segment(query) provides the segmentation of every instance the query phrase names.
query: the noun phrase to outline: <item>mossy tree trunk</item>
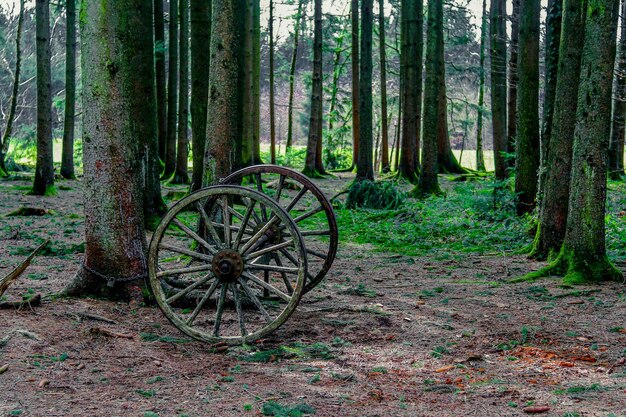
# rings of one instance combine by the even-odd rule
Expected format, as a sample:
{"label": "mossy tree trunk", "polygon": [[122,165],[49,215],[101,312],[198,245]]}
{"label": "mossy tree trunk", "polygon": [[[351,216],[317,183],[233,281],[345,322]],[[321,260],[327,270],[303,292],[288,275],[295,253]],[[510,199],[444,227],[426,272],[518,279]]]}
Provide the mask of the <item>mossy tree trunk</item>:
{"label": "mossy tree trunk", "polygon": [[24,6],[25,0],[20,0],[20,9],[18,19],[16,34],[15,70],[14,71],[13,83],[6,127],[0,140],[0,177],[8,177],[8,172],[5,163],[6,155],[8,151],[10,138],[12,134],[12,129],[17,106],[17,99],[19,91],[22,57],[21,39],[24,17]]}
{"label": "mossy tree trunk", "polygon": [[372,99],[372,43],[373,21],[373,0],[361,0],[361,26],[360,49],[359,94],[359,111],[361,118],[359,145],[359,152],[357,162],[357,166],[356,181],[365,180],[374,181],[373,162],[373,128]]}
{"label": "mossy tree trunk", "polygon": [[476,170],[483,172],[486,170],[484,161],[483,142],[483,124],[484,102],[485,70],[485,46],[487,34],[486,0],[483,0],[482,7],[482,15],[480,41],[479,64],[479,89],[477,111],[476,134],[477,147],[476,150]]}
{"label": "mossy tree trunk", "polygon": [[438,181],[438,155],[437,142],[441,113],[441,105],[440,100],[445,100],[445,96],[439,92],[443,85],[440,81],[441,73],[445,71],[442,67],[443,61],[440,56],[440,49],[443,45],[443,2],[436,0],[428,0],[427,35],[425,69],[426,73],[424,95],[424,128],[422,158],[422,167],[418,184],[412,193],[417,195],[424,196],[441,193]]}
{"label": "mossy tree trunk", "polygon": [[402,98],[401,127],[401,147],[399,156],[398,175],[407,179],[412,183],[417,183],[419,170],[419,154],[421,119],[422,79],[423,31],[423,0],[401,0],[401,45],[400,58],[401,62],[400,75],[400,89]]}
{"label": "mossy tree trunk", "polygon": [[359,0],[351,0],[351,52],[352,56],[351,65],[351,71],[352,87],[351,91],[352,107],[352,125],[353,149],[352,168],[356,167],[358,161],[360,133],[360,118],[359,91],[360,54],[359,41]]}
{"label": "mossy tree trunk", "polygon": [[188,127],[189,111],[189,0],[179,0],[179,90],[178,113],[177,151],[175,172],[170,182],[176,184],[185,184],[189,183],[188,168],[189,146],[189,131]]}
{"label": "mossy tree trunk", "polygon": [[540,153],[539,120],[539,43],[540,0],[521,0],[520,17],[519,50],[517,70],[518,74],[516,157],[515,193],[518,197],[516,207],[518,215],[532,212],[535,207],[536,201]]}
{"label": "mossy tree trunk", "polygon": [[288,120],[286,146],[286,153],[288,154],[292,147],[293,143],[293,106],[295,83],[295,74],[297,59],[299,40],[300,26],[303,19],[303,6],[304,0],[299,0],[297,13],[295,17],[296,20],[294,25],[293,46],[289,77],[289,90],[288,113]]}
{"label": "mossy tree trunk", "polygon": [[[81,61],[85,89],[84,94],[83,136],[84,140],[85,254],[83,265],[65,291],[66,295],[81,295],[92,294],[111,297],[124,297],[128,295],[126,281],[143,279],[146,272],[146,242],[143,213],[142,172],[145,168],[145,145],[138,139],[150,132],[156,144],[156,112],[154,84],[154,63],[152,25],[152,3],[141,0],[130,0],[123,2],[108,0],[97,2],[82,0],[80,15],[82,46]],[[149,122],[136,123],[148,116]]]}
{"label": "mossy tree trunk", "polygon": [[606,255],[605,238],[605,216],[607,169],[607,156],[611,123],[610,116],[612,80],[612,73],[615,55],[615,46],[616,24],[619,7],[619,0],[593,0],[586,9],[585,41],[582,50],[581,73],[574,135],[569,206],[565,237],[558,258],[549,266],[525,278],[529,279],[548,274],[563,275],[566,284],[575,284],[613,280],[622,280],[622,274],[611,264]]}
{"label": "mossy tree trunk", "polygon": [[206,139],[206,127],[209,80],[210,56],[210,47],[211,25],[211,1],[203,0],[191,0],[190,4],[191,42],[191,115],[192,139],[193,167],[191,191],[195,191],[202,187],[202,178],[204,170],[204,150]]}
{"label": "mossy tree trunk", "polygon": [[75,179],[74,166],[74,140],[75,118],[76,84],[76,0],[66,0],[66,47],[65,98],[64,129],[63,135],[62,158],[60,174],[67,179]]}
{"label": "mossy tree trunk", "polygon": [[506,57],[506,15],[505,0],[491,0],[490,7],[491,68],[491,93],[493,142],[495,173],[496,179],[503,180],[508,177],[507,163],[503,154],[508,152],[507,109]]}
{"label": "mossy tree trunk", "polygon": [[33,187],[29,193],[33,195],[55,195],[54,182],[53,151],[52,134],[52,106],[51,83],[51,64],[49,10],[49,0],[36,0],[35,6],[36,22],[36,56],[37,66],[36,70],[37,76],[37,151],[36,168]]}
{"label": "mossy tree trunk", "polygon": [[613,116],[611,138],[609,146],[609,175],[611,179],[618,180],[622,180],[624,175],[624,147],[626,120],[626,1],[623,1],[621,8],[621,21],[620,40],[616,60],[614,80],[615,89],[613,103]]}
{"label": "mossy tree trunk", "polygon": [[572,0],[565,0],[563,4],[563,14],[556,88],[550,145],[547,150],[545,165],[547,169],[542,183],[543,196],[540,201],[539,218],[539,225],[530,256],[542,260],[557,254],[563,243],[566,227],[570,188],[573,137],[576,123],[577,103],[579,85],[582,50],[581,46],[584,42],[586,1]]}
{"label": "mossy tree trunk", "polygon": [[244,63],[245,20],[246,0],[212,0],[212,25],[210,51],[209,98],[207,117],[205,155],[203,185],[215,185],[219,180],[230,174],[236,161],[240,161],[243,115]]}
{"label": "mossy tree trunk", "polygon": [[[508,152],[512,153],[515,152],[516,131],[517,103],[517,90],[518,76],[517,71],[518,49],[520,17],[520,0],[512,0],[512,8],[510,18],[511,25],[509,61],[508,70],[508,93],[507,116],[507,144]],[[514,157],[506,161],[508,167],[514,167],[515,163]]]}
{"label": "mossy tree trunk", "polygon": [[389,151],[388,119],[387,104],[387,93],[386,56],[385,31],[384,0],[379,0],[379,39],[380,73],[381,97],[381,171],[385,173],[390,172]]}
{"label": "mossy tree trunk", "polygon": [[167,99],[167,121],[166,134],[165,165],[163,172],[162,178],[168,181],[174,173],[176,166],[176,154],[178,110],[178,77],[179,73],[178,68],[179,61],[178,52],[179,47],[178,34],[178,4],[179,0],[170,0],[169,7],[169,38],[168,53],[169,57],[168,66]]}
{"label": "mossy tree trunk", "polygon": [[154,0],[154,19],[155,57],[156,79],[157,107],[158,133],[158,154],[161,161],[165,161],[166,146],[167,112],[165,57],[164,13],[164,9],[163,0]]}
{"label": "mossy tree trunk", "polygon": [[311,109],[309,123],[309,131],[307,145],[305,164],[303,172],[306,176],[315,177],[321,174],[316,169],[316,158],[318,141],[322,141],[322,100],[323,102],[322,69],[322,0],[314,0],[314,29],[313,52],[313,73],[312,78]]}
{"label": "mossy tree trunk", "polygon": [[261,14],[260,5],[260,0],[254,0],[252,12],[253,14],[253,73],[254,81],[253,98],[252,102],[253,106],[253,137],[252,158],[253,164],[258,164],[262,163],[260,152],[260,85],[261,79],[260,75],[261,53],[261,35],[260,18]]}

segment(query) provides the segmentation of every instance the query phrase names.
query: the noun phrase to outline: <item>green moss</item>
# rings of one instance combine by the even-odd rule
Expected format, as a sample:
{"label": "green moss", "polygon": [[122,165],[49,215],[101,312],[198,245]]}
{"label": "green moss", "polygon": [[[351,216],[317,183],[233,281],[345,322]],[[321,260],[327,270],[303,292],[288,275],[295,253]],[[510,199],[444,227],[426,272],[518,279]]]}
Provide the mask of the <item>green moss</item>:
{"label": "green moss", "polygon": [[315,169],[312,169],[305,167],[302,172],[305,175],[310,178],[317,178],[319,179],[324,178],[326,177]]}
{"label": "green moss", "polygon": [[57,191],[54,185],[48,185],[45,190],[43,194],[38,193],[34,188],[32,188],[25,194],[28,195],[40,195],[46,197],[52,196],[56,196],[57,195]]}
{"label": "green moss", "polygon": [[0,178],[8,178],[9,176],[9,174],[4,170],[0,167]]}

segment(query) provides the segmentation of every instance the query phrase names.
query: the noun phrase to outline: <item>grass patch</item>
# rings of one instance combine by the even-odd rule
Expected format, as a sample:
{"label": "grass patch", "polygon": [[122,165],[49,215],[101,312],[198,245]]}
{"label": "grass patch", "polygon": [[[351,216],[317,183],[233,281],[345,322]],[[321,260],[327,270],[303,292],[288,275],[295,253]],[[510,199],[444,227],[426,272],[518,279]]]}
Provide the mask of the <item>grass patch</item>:
{"label": "grass patch", "polygon": [[308,404],[304,403],[299,404],[295,405],[281,405],[280,403],[273,401],[269,401],[264,403],[262,409],[262,413],[264,416],[287,417],[300,417],[306,415],[315,414],[316,410]]}
{"label": "grass patch", "polygon": [[257,351],[241,357],[240,360],[247,362],[266,363],[279,361],[283,359],[292,359],[290,358],[307,359],[311,358],[320,359],[329,359],[333,357],[332,351],[329,346],[323,343],[316,343],[309,345],[297,342],[290,345],[284,345],[277,348]]}

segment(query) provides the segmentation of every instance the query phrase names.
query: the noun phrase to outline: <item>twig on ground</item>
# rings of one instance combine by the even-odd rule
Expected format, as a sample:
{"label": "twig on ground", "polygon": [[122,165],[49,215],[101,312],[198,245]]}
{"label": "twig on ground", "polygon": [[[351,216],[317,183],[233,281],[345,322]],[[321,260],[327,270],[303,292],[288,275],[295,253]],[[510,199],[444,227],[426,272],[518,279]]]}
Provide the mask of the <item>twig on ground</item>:
{"label": "twig on ground", "polygon": [[93,314],[85,312],[68,312],[67,315],[79,317],[79,320],[87,319],[86,320],[100,321],[105,322],[109,324],[116,324],[118,323],[114,320],[110,319],[106,317]]}
{"label": "twig on ground", "polygon": [[107,329],[99,327],[92,327],[89,332],[92,334],[97,335],[101,335],[109,337],[121,338],[132,339],[134,336],[130,334],[117,333]]}
{"label": "twig on ground", "polygon": [[13,336],[17,335],[21,335],[27,338],[34,340],[40,341],[41,339],[38,335],[29,331],[20,329],[15,329],[10,331],[7,335],[0,339],[0,348],[1,348],[5,347]]}
{"label": "twig on ground", "polygon": [[35,256],[42,248],[48,244],[49,240],[46,240],[29,255],[21,264],[17,266],[14,270],[4,277],[0,279],[0,296],[2,296],[12,282],[20,276],[26,269],[30,264],[30,263]]}

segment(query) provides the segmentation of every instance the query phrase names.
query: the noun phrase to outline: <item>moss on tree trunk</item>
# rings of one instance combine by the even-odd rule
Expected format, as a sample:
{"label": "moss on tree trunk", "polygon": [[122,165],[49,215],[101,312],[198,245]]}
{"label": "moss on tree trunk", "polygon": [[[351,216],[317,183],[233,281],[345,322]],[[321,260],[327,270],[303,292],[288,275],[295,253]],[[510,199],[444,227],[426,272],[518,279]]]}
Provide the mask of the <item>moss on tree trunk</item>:
{"label": "moss on tree trunk", "polygon": [[491,0],[490,15],[491,61],[491,95],[492,117],[493,141],[495,172],[496,179],[501,180],[505,179],[508,175],[506,162],[503,153],[508,152],[507,135],[507,94],[506,71],[506,13],[505,0]]}

